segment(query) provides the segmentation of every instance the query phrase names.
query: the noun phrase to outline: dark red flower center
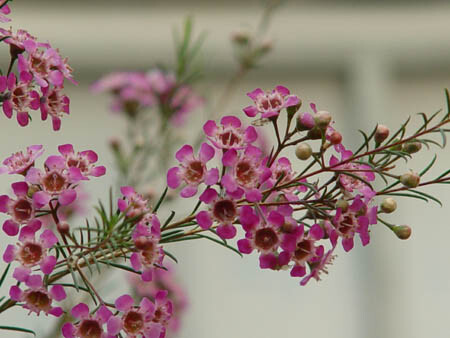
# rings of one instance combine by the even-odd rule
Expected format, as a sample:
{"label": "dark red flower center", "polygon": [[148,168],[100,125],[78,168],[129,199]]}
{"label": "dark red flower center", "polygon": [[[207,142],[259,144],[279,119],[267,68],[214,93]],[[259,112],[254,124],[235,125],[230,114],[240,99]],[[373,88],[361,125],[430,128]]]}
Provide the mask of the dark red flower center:
{"label": "dark red flower center", "polygon": [[124,329],[129,333],[133,334],[137,333],[141,331],[144,325],[144,320],[143,315],[135,311],[130,311],[125,315],[124,320]]}
{"label": "dark red flower center", "polygon": [[74,167],[79,168],[81,172],[85,173],[88,169],[88,165],[87,161],[81,158],[75,157],[71,157],[73,158],[69,158],[69,159],[67,162],[68,167]]}
{"label": "dark red flower center", "polygon": [[103,331],[103,330],[98,321],[91,319],[86,319],[81,322],[79,329],[79,333],[81,338],[101,338]]}
{"label": "dark red flower center", "polygon": [[59,192],[64,189],[66,183],[66,179],[59,173],[55,171],[48,173],[43,180],[43,184],[46,190],[50,192]]}
{"label": "dark red flower center", "polygon": [[354,227],[354,218],[349,215],[345,215],[339,225],[339,231],[344,235],[348,234]]}
{"label": "dark red flower center", "polygon": [[202,162],[200,161],[194,161],[190,163],[186,169],[186,176],[189,181],[196,182],[201,180],[203,176],[204,172],[204,166]]}
{"label": "dark red flower center", "polygon": [[38,263],[42,259],[43,251],[41,245],[35,243],[29,242],[23,245],[20,251],[20,257],[24,264],[27,265],[32,266]]}
{"label": "dark red flower center", "polygon": [[28,221],[31,217],[33,212],[33,208],[31,203],[26,199],[24,198],[20,198],[22,199],[18,199],[14,205],[13,209],[14,213],[14,217],[20,222]]}
{"label": "dark red flower center", "polygon": [[303,240],[297,244],[297,247],[294,253],[295,258],[300,261],[306,260],[308,257],[312,252],[314,248],[313,241],[309,240]]}
{"label": "dark red flower center", "polygon": [[219,136],[221,141],[224,146],[228,147],[232,147],[239,144],[241,140],[240,136],[230,130],[224,132]]}
{"label": "dark red flower center", "polygon": [[219,220],[223,222],[230,222],[234,221],[235,218],[237,213],[236,207],[233,201],[228,199],[224,199],[218,201],[214,204],[213,211],[214,216]]}
{"label": "dark red flower center", "polygon": [[251,166],[249,162],[244,160],[245,161],[240,161],[236,166],[236,176],[240,183],[244,185],[252,182],[254,178],[255,174],[253,167]]}
{"label": "dark red flower center", "polygon": [[256,231],[255,236],[255,242],[256,246],[264,250],[268,250],[274,247],[278,242],[278,237],[274,230],[271,228],[264,228]]}
{"label": "dark red flower center", "polygon": [[26,302],[31,305],[41,310],[47,310],[49,309],[51,304],[51,300],[47,294],[43,292],[39,291],[30,291],[26,296]]}

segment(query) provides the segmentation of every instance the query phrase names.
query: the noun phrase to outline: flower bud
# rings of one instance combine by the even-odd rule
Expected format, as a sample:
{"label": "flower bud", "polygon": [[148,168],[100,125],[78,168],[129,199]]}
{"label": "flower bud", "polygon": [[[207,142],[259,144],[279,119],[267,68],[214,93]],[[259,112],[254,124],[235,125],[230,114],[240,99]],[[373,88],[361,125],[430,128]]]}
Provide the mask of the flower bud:
{"label": "flower bud", "polygon": [[374,137],[376,144],[381,144],[389,135],[389,128],[384,125],[379,124],[377,127]]}
{"label": "flower bud", "polygon": [[409,226],[405,225],[400,225],[402,226],[395,226],[393,229],[393,231],[399,239],[404,240],[408,239],[411,235],[412,230]]}
{"label": "flower bud", "polygon": [[324,129],[329,125],[332,119],[332,117],[330,113],[326,111],[319,111],[315,114],[314,119],[315,123],[319,128]]}
{"label": "flower bud", "polygon": [[402,151],[406,152],[410,154],[416,153],[421,150],[422,146],[422,145],[420,142],[416,141],[411,141],[403,144]]}
{"label": "flower bud", "polygon": [[346,212],[348,209],[349,205],[348,201],[347,201],[343,199],[338,199],[340,200],[337,200],[336,204],[336,208],[339,208],[343,211],[341,212]]}
{"label": "flower bud", "polygon": [[381,204],[381,210],[385,213],[391,213],[395,211],[397,207],[397,204],[395,200],[391,197],[388,197],[384,199]]}
{"label": "flower bud", "polygon": [[300,108],[302,104],[302,102],[300,99],[299,102],[297,105],[287,107],[286,109],[288,114],[289,118],[292,118],[294,115]]}
{"label": "flower bud", "polygon": [[420,177],[418,174],[411,171],[402,175],[401,174],[400,181],[405,187],[411,188],[414,188],[418,186],[420,182]]}
{"label": "flower bud", "polygon": [[314,119],[310,113],[304,112],[305,113],[300,113],[297,118],[297,128],[299,131],[303,131],[312,129],[315,125]]}
{"label": "flower bud", "polygon": [[295,153],[298,159],[303,160],[307,160],[312,154],[312,149],[310,145],[306,143],[300,143],[296,148]]}
{"label": "flower bud", "polygon": [[329,139],[330,143],[334,145],[340,144],[342,141],[342,136],[339,132],[335,131],[333,131],[330,136]]}
{"label": "flower bud", "polygon": [[57,225],[57,229],[59,233],[64,234],[68,234],[70,229],[70,227],[68,223],[66,222],[59,222]]}
{"label": "flower bud", "polygon": [[322,130],[317,127],[314,127],[314,128],[308,131],[307,135],[310,139],[314,140],[321,139],[322,137]]}

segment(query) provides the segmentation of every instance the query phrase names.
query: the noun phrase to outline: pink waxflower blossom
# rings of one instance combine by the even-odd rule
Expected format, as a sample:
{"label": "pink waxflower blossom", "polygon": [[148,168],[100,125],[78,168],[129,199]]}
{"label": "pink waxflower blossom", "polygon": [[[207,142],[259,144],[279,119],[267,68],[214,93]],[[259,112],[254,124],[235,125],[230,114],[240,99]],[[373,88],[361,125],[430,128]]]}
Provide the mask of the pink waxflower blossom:
{"label": "pink waxflower blossom", "polygon": [[216,148],[225,150],[232,149],[241,149],[252,143],[257,139],[258,135],[254,127],[250,126],[244,129],[240,120],[240,119],[234,116],[224,116],[221,120],[221,125],[217,126],[216,122],[212,120],[209,120],[204,124],[203,129],[208,139]]}
{"label": "pink waxflower blossom", "polygon": [[59,318],[64,312],[62,308],[53,306],[53,301],[62,301],[67,297],[63,286],[59,285],[54,285],[49,289],[43,285],[43,281],[41,275],[33,275],[25,273],[21,275],[20,282],[24,282],[28,289],[23,290],[18,286],[12,286],[9,293],[12,300],[23,303],[23,307],[28,310],[37,314],[38,316],[42,311],[47,315],[49,314]]}
{"label": "pink waxflower blossom", "polygon": [[180,196],[186,198],[191,197],[197,193],[198,187],[201,183],[205,183],[207,185],[213,185],[218,181],[219,173],[217,168],[207,169],[206,163],[213,158],[215,153],[214,148],[205,143],[202,143],[198,156],[194,156],[193,149],[190,145],[185,145],[178,150],[175,156],[180,163],[180,166],[169,168],[167,175],[167,183],[170,188],[177,189],[183,181],[187,185],[180,191]]}
{"label": "pink waxflower blossom", "polygon": [[113,315],[111,311],[107,307],[103,305],[97,310],[95,314],[90,314],[89,308],[85,303],[80,303],[71,309],[71,315],[79,320],[75,325],[71,323],[65,323],[62,328],[62,333],[64,338],[112,338],[116,336],[106,333],[104,326]]}
{"label": "pink waxflower blossom", "polygon": [[310,273],[303,278],[299,284],[303,286],[307,284],[311,278],[313,278],[318,281],[321,281],[320,277],[321,273],[329,274],[327,269],[330,264],[331,266],[334,259],[335,259],[336,255],[333,254],[335,247],[331,248],[325,255],[324,254],[320,261],[310,264]]}
{"label": "pink waxflower blossom", "polygon": [[243,195],[230,197],[230,195],[221,197],[214,189],[208,188],[199,196],[200,201],[209,205],[209,211],[200,211],[196,216],[196,221],[202,229],[209,229],[214,222],[218,222],[217,233],[222,239],[230,239],[235,237],[237,231],[233,223],[237,219],[238,213],[238,207],[234,197],[238,198]]}
{"label": "pink waxflower blossom", "polygon": [[[36,37],[35,37],[28,33],[28,31],[22,29],[18,29],[17,32],[13,32],[11,29],[7,30],[0,27],[0,38],[6,38],[2,41],[10,45],[10,53],[13,58],[17,58],[17,56],[25,51],[25,47],[24,42],[30,40],[36,41]],[[37,43],[43,47],[49,47],[49,44],[43,43]]]}
{"label": "pink waxflower blossom", "polygon": [[250,98],[254,101],[255,105],[244,108],[246,115],[250,117],[254,117],[260,112],[262,118],[268,118],[278,116],[280,111],[285,108],[296,105],[300,102],[298,97],[294,95],[290,95],[290,91],[285,87],[281,86],[277,86],[272,92],[265,92],[259,88],[247,94]]}
{"label": "pink waxflower blossom", "polygon": [[3,96],[3,113],[10,119],[15,111],[16,113],[16,117],[20,126],[25,127],[29,122],[29,109],[37,110],[40,104],[39,98],[39,94],[32,88],[31,83],[32,78],[29,73],[21,71],[19,81],[17,81],[15,74],[11,73],[8,77],[4,76],[0,76],[0,94],[8,90]]}
{"label": "pink waxflower blossom", "polygon": [[67,205],[73,202],[76,198],[76,190],[74,189],[77,183],[85,178],[81,173],[80,169],[76,167],[67,167],[66,161],[65,157],[53,155],[54,156],[49,156],[45,162],[45,171],[33,167],[27,172],[26,179],[27,182],[38,186],[40,190],[33,194],[33,200],[36,207],[40,208],[48,204],[52,200],[56,198],[61,205]]}
{"label": "pink waxflower blossom", "polygon": [[69,109],[70,99],[65,95],[61,94],[62,88],[60,87],[53,87],[48,86],[46,87],[41,87],[42,93],[40,100],[41,119],[45,121],[50,114],[52,121],[53,130],[58,131],[61,125],[61,118],[63,113],[69,114],[70,110]]}
{"label": "pink waxflower blossom", "polygon": [[116,299],[115,306],[118,311],[122,313],[121,317],[117,316],[110,317],[107,323],[108,334],[115,336],[122,331],[126,333],[127,337],[134,338],[140,337],[153,338],[161,338],[165,337],[165,327],[167,323],[158,321],[160,319],[163,311],[156,305],[146,297],[142,298],[139,306],[134,306],[134,299],[129,295],[125,294]]}
{"label": "pink waxflower blossom", "polygon": [[372,188],[366,183],[363,181],[370,182],[375,180],[375,175],[370,166],[364,164],[360,164],[355,162],[348,162],[343,164],[339,164],[340,162],[347,160],[353,156],[352,152],[343,148],[341,154],[341,161],[340,161],[333,155],[331,156],[330,161],[330,167],[335,170],[340,171],[347,171],[358,177],[362,177],[359,179],[353,176],[347,175],[345,173],[339,174],[339,182],[344,191],[348,193],[352,193],[356,190],[365,196],[369,196],[373,194]]}
{"label": "pink waxflower blossom", "polygon": [[153,273],[155,269],[159,269],[162,265],[164,257],[164,252],[162,246],[159,245],[160,235],[160,224],[156,214],[148,215],[136,225],[132,235],[132,237],[136,251],[131,255],[130,260],[133,269],[137,271],[142,271],[141,278],[145,281],[151,281],[153,277]]}
{"label": "pink waxflower blossom", "polygon": [[25,154],[21,151],[17,152],[13,154],[2,162],[4,166],[0,167],[0,174],[7,172],[7,173],[12,174],[20,174],[25,176],[28,170],[33,166],[36,159],[41,156],[44,151],[42,145],[31,145],[33,146],[28,146]]}
{"label": "pink waxflower blossom", "polygon": [[48,255],[48,249],[52,247],[58,240],[51,229],[44,230],[40,235],[38,241],[35,237],[36,232],[41,228],[41,222],[35,219],[22,228],[19,235],[19,242],[16,246],[12,244],[8,245],[3,255],[3,260],[8,263],[9,263],[15,260],[19,262],[23,268],[29,271],[33,267],[39,265],[41,270],[45,274],[50,274],[53,270],[56,263],[56,257],[54,256]]}
{"label": "pink waxflower blossom", "polygon": [[159,69],[150,70],[146,75],[152,89],[158,96],[167,96],[173,89],[176,85],[176,76],[172,73],[165,73]]}
{"label": "pink waxflower blossom", "polygon": [[4,16],[10,14],[10,9],[8,5],[7,4],[7,0],[0,0],[0,22],[9,22],[11,19]]}
{"label": "pink waxflower blossom", "polygon": [[342,237],[342,246],[346,252],[350,251],[354,245],[354,237],[356,233],[358,233],[364,246],[368,244],[370,240],[369,229],[369,225],[377,223],[377,206],[370,207],[362,200],[360,195],[357,195],[346,212],[343,212],[341,208],[338,208],[334,217],[331,222],[329,221],[325,221],[325,227],[330,238],[332,245],[336,246],[338,238]]}
{"label": "pink waxflower blossom", "polygon": [[168,333],[175,333],[180,331],[182,322],[182,318],[188,306],[189,300],[186,291],[176,278],[174,266],[168,262],[165,265],[166,269],[155,269],[152,282],[145,282],[133,273],[128,274],[128,279],[134,291],[141,297],[147,297],[151,299],[155,299],[157,292],[158,294],[160,288],[168,291],[168,297],[171,301],[173,310],[172,317],[170,320],[168,328]]}
{"label": "pink waxflower blossom", "polygon": [[0,196],[0,212],[4,212],[12,217],[3,223],[3,231],[10,236],[15,236],[19,231],[20,225],[25,224],[33,220],[35,215],[35,208],[32,199],[28,197],[29,185],[25,182],[16,182],[11,185],[13,191],[16,196],[15,200],[6,195]]}
{"label": "pink waxflower blossom", "polygon": [[239,155],[236,149],[231,149],[226,152],[222,158],[222,162],[225,166],[230,167],[230,170],[222,177],[221,182],[224,188],[229,192],[233,193],[238,189],[242,189],[245,193],[246,199],[251,202],[261,201],[262,195],[258,187],[272,175],[272,173],[262,160],[262,151],[258,148],[250,145]]}
{"label": "pink waxflower blossom", "polygon": [[73,146],[70,144],[67,144],[58,146],[58,150],[63,157],[65,158],[67,167],[69,168],[74,167],[79,169],[82,175],[86,178],[89,176],[99,177],[104,175],[106,172],[106,168],[103,166],[95,166],[94,163],[96,163],[98,159],[97,155],[94,151],[90,150],[75,153]]}
{"label": "pink waxflower blossom", "polygon": [[126,212],[127,217],[133,218],[134,217],[141,216],[151,211],[148,206],[148,200],[144,199],[144,197],[136,192],[133,187],[129,186],[124,186],[119,189],[124,196],[124,198],[118,199],[118,207],[121,212]]}

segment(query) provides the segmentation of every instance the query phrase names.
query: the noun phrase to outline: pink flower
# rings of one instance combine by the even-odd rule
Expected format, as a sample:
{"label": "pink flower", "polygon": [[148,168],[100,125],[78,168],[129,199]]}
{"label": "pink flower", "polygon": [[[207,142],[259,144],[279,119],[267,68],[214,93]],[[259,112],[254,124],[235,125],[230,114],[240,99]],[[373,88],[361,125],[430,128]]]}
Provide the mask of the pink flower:
{"label": "pink flower", "polygon": [[12,199],[5,195],[0,196],[0,212],[4,212],[11,216],[11,219],[6,220],[3,224],[3,231],[10,236],[14,236],[18,233],[20,225],[25,224],[33,220],[35,213],[35,209],[32,201],[27,195],[29,188],[28,184],[25,182],[16,182],[11,185],[13,191],[17,198],[16,199]]}
{"label": "pink flower", "polygon": [[236,116],[224,116],[221,120],[221,125],[218,127],[214,120],[209,120],[204,124],[203,129],[207,137],[216,148],[225,150],[232,149],[241,149],[252,143],[257,139],[258,135],[254,127],[249,125],[244,131],[241,121]]}
{"label": "pink flower", "polygon": [[19,81],[17,83],[15,74],[11,73],[8,77],[4,76],[0,76],[0,92],[4,92],[7,88],[8,90],[3,101],[3,112],[8,118],[12,117],[13,112],[16,112],[17,116],[17,120],[20,126],[25,126],[28,124],[29,120],[28,110],[31,109],[35,110],[39,108],[39,95],[31,86],[31,82],[32,78],[28,72],[21,72]]}
{"label": "pink flower", "polygon": [[29,271],[33,267],[39,265],[43,274],[50,274],[53,270],[56,263],[56,257],[54,256],[48,255],[48,249],[52,247],[58,240],[52,231],[49,229],[44,230],[36,241],[35,234],[41,227],[41,223],[39,220],[35,219],[21,229],[19,237],[19,242],[16,246],[12,244],[8,245],[3,255],[3,259],[7,264],[15,260],[19,262],[25,270]]}
{"label": "pink flower", "polygon": [[[124,331],[128,337],[133,338],[139,337],[154,338],[163,338],[165,335],[165,327],[166,323],[162,323],[154,321],[156,315],[160,316],[161,311],[155,307],[155,304],[145,297],[141,299],[140,306],[134,307],[134,299],[126,294],[116,299],[115,304],[116,309],[122,313],[121,319],[117,316],[112,317],[107,321],[108,334],[115,336],[121,332],[119,331]],[[156,311],[160,311],[157,314]]]}
{"label": "pink flower", "polygon": [[290,91],[286,88],[282,86],[278,86],[271,92],[265,92],[259,88],[247,94],[250,98],[254,101],[255,105],[244,108],[246,115],[250,117],[255,117],[259,113],[261,113],[262,118],[268,118],[278,116],[279,112],[283,109],[288,107],[297,105],[299,102],[299,98],[294,95],[290,95]]}
{"label": "pink flower", "polygon": [[[24,42],[28,40],[32,40],[36,41],[36,38],[30,34],[25,30],[21,29],[17,30],[14,34],[11,29],[7,30],[0,27],[0,34],[1,32],[0,38],[9,37],[2,41],[10,45],[10,53],[12,57],[16,57],[20,54],[24,52],[25,50]],[[39,45],[44,46],[49,46],[48,44],[38,43]]]}
{"label": "pink flower", "polygon": [[231,149],[226,152],[222,158],[222,163],[231,169],[222,177],[221,182],[227,191],[232,193],[239,189],[243,189],[245,192],[246,199],[251,202],[261,201],[262,195],[259,189],[260,184],[269,178],[272,174],[271,170],[267,168],[261,157],[263,152],[258,148],[250,145],[245,148],[245,151],[238,155],[238,153],[235,149]]}
{"label": "pink flower", "polygon": [[236,229],[233,223],[236,219],[238,215],[238,210],[236,202],[231,196],[220,197],[215,189],[209,188],[203,192],[199,198],[204,203],[209,204],[209,211],[200,211],[196,216],[196,221],[202,229],[209,229],[214,222],[218,222],[217,233],[222,239],[230,239],[236,236]]}
{"label": "pink flower", "polygon": [[104,305],[100,306],[96,313],[91,315],[89,312],[89,308],[85,303],[80,303],[73,307],[71,311],[72,316],[79,320],[78,324],[65,323],[62,328],[62,333],[65,338],[111,338],[115,336],[106,333],[103,327],[113,315],[111,311],[107,309]]}
{"label": "pink flower", "polygon": [[5,15],[7,15],[10,13],[10,9],[6,2],[8,1],[6,0],[0,0],[0,22],[8,22],[12,19],[7,18]]}
{"label": "pink flower", "polygon": [[[375,175],[372,170],[370,166],[353,162],[349,162],[339,165],[340,162],[333,154],[330,159],[330,168],[341,171],[347,171],[356,176],[359,177],[368,182],[375,181]],[[374,194],[370,186],[361,180],[353,176],[347,175],[343,173],[339,175],[339,182],[342,188],[346,191],[351,193],[357,190],[366,197]],[[341,155],[342,155],[341,162],[347,160],[353,156],[352,152],[343,148]]]}
{"label": "pink flower", "polygon": [[56,317],[60,317],[63,313],[62,307],[56,307],[52,305],[53,301],[62,301],[67,297],[63,287],[60,285],[53,285],[48,291],[47,287],[44,287],[42,277],[39,275],[22,274],[20,281],[25,283],[28,289],[24,291],[17,286],[12,286],[10,289],[10,295],[11,299],[17,302],[23,302],[23,307],[31,312],[35,312],[38,316],[43,311],[46,315],[50,314]]}
{"label": "pink flower", "polygon": [[170,188],[174,189],[178,188],[183,180],[187,185],[180,191],[180,196],[186,198],[191,197],[197,193],[198,187],[201,183],[205,183],[207,185],[214,185],[218,180],[219,173],[217,168],[214,168],[207,170],[206,163],[213,158],[215,153],[214,148],[205,143],[202,143],[198,156],[196,158],[193,153],[193,148],[189,145],[185,145],[177,151],[175,157],[180,162],[180,166],[169,168],[167,175],[167,183]]}
{"label": "pink flower", "polygon": [[61,93],[62,87],[52,87],[48,86],[41,88],[43,94],[40,100],[41,120],[46,120],[48,115],[50,115],[52,119],[53,130],[57,131],[60,130],[62,113],[69,114],[69,109],[70,99],[65,95]]}
{"label": "pink flower", "polygon": [[170,73],[165,73],[158,69],[149,71],[146,75],[152,89],[157,95],[161,96],[165,96],[169,94],[176,85],[176,79],[174,74]]}
{"label": "pink flower", "polygon": [[303,278],[300,283],[303,286],[307,284],[312,277],[318,281],[320,281],[320,275],[322,272],[328,274],[328,270],[327,269],[328,265],[331,265],[336,256],[336,255],[333,254],[335,247],[334,247],[328,251],[321,259],[319,262],[315,262],[310,264],[310,269],[311,267],[310,273]]}
{"label": "pink flower", "polygon": [[3,161],[3,167],[0,167],[0,174],[7,172],[10,174],[17,174],[26,175],[26,174],[30,167],[34,166],[34,163],[37,158],[41,156],[44,151],[42,145],[31,145],[33,146],[28,146],[25,155],[22,151],[14,153]]}
{"label": "pink flower", "polygon": [[68,168],[74,167],[79,169],[82,175],[86,178],[89,176],[99,177],[104,175],[106,172],[106,168],[103,166],[95,166],[94,163],[97,162],[98,158],[97,154],[93,150],[88,150],[80,152],[75,153],[72,144],[66,144],[58,146],[58,150],[65,159]]}
{"label": "pink flower", "polygon": [[377,223],[377,206],[369,208],[367,204],[361,198],[358,194],[354,199],[353,203],[349,207],[345,213],[339,207],[332,221],[333,222],[325,221],[325,226],[333,246],[336,246],[338,237],[341,237],[343,247],[346,252],[350,251],[354,245],[354,235],[358,233],[364,246],[368,244],[370,240],[369,229],[369,225]]}
{"label": "pink flower", "polygon": [[142,195],[138,194],[133,187],[128,186],[124,186],[119,189],[124,196],[124,198],[118,200],[118,207],[121,212],[127,212],[127,217],[133,218],[147,213],[151,210],[148,207],[148,200],[144,199]]}
{"label": "pink flower", "polygon": [[26,181],[39,187],[40,191],[35,192],[33,195],[33,200],[36,207],[40,208],[48,204],[53,199],[57,199],[61,205],[67,205],[73,202],[76,198],[75,184],[84,178],[78,168],[74,167],[67,168],[65,157],[53,155],[54,156],[49,156],[45,162],[45,172],[33,167],[28,172],[26,176]]}
{"label": "pink flower", "polygon": [[177,89],[172,98],[170,102],[170,106],[173,111],[171,118],[171,122],[176,126],[181,126],[185,121],[188,114],[199,107],[204,104],[204,99],[194,93],[192,89],[186,86],[182,86]]}
{"label": "pink flower", "polygon": [[144,220],[145,221],[141,221],[136,225],[132,235],[136,251],[131,255],[130,260],[133,269],[137,271],[142,271],[141,278],[145,281],[151,281],[153,277],[153,271],[161,267],[164,257],[164,252],[162,246],[159,245],[160,235],[160,222],[154,214]]}

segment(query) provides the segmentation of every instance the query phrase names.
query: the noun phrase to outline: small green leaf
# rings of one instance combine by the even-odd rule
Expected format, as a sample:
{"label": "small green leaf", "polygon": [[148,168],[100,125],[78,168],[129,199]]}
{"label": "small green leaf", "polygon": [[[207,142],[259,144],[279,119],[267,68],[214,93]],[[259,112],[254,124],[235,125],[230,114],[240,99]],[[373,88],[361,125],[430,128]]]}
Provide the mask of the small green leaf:
{"label": "small green leaf", "polygon": [[0,330],[4,330],[15,331],[27,333],[32,334],[35,336],[36,336],[36,333],[32,330],[24,328],[9,326],[0,326]]}
{"label": "small green leaf", "polygon": [[0,279],[0,287],[1,287],[6,277],[11,265],[11,264],[10,262],[7,266]]}
{"label": "small green leaf", "polygon": [[153,209],[153,211],[151,212],[155,213],[157,212],[165,197],[168,191],[168,187],[166,187],[158,201]]}

